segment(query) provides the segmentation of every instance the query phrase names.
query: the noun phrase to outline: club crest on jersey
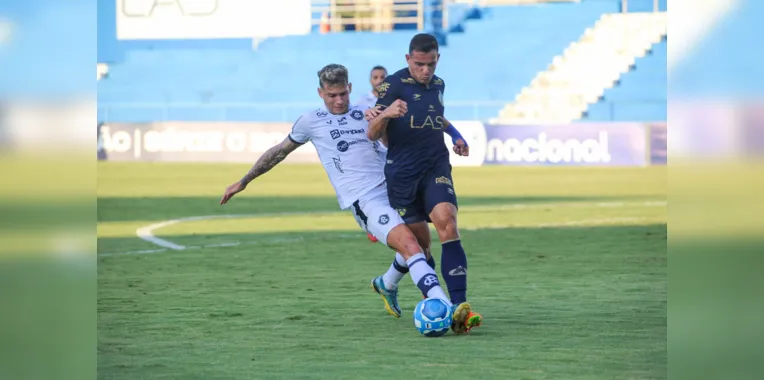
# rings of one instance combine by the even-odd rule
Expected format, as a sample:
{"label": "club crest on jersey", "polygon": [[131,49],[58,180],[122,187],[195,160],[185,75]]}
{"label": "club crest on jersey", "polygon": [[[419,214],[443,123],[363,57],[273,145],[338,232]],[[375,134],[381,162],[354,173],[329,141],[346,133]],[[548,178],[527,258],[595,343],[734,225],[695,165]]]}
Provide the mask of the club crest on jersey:
{"label": "club crest on jersey", "polygon": [[364,117],[364,113],[359,110],[353,110],[350,115],[354,120],[358,120],[359,121],[363,119]]}
{"label": "club crest on jersey", "polygon": [[453,186],[451,180],[448,178],[444,176],[442,176],[435,179],[435,181],[436,184],[445,184],[449,186]]}
{"label": "club crest on jersey", "polygon": [[390,220],[389,216],[387,214],[383,214],[382,216],[381,214],[378,220],[379,224],[384,225],[386,225]]}
{"label": "club crest on jersey", "polygon": [[379,99],[384,98],[390,86],[390,83],[386,82],[384,82],[377,86],[377,91],[379,94]]}

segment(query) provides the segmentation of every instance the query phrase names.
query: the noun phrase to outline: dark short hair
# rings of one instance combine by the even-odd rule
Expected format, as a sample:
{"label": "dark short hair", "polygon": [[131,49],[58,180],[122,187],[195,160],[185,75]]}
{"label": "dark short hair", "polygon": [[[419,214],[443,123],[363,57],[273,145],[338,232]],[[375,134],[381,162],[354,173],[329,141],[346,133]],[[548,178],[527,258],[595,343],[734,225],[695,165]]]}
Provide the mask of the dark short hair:
{"label": "dark short hair", "polygon": [[423,53],[428,53],[434,51],[438,51],[439,47],[438,43],[436,39],[433,35],[425,33],[421,33],[414,36],[411,40],[409,47],[409,54],[411,54],[415,51]]}
{"label": "dark short hair", "polygon": [[371,70],[371,72],[378,70],[382,70],[386,72],[387,72],[386,68],[380,65],[376,65],[378,66],[374,66]]}

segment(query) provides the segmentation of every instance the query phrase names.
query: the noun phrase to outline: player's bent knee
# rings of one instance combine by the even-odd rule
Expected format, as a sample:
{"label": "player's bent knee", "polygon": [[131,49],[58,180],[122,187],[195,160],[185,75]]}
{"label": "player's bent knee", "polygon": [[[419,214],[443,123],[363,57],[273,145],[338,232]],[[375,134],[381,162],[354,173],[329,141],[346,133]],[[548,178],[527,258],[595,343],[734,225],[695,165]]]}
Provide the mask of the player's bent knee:
{"label": "player's bent knee", "polygon": [[442,202],[435,205],[430,213],[430,217],[434,222],[437,218],[445,221],[447,219],[456,219],[457,211],[457,207],[453,204],[449,202]]}
{"label": "player's bent knee", "polygon": [[419,245],[416,238],[410,230],[403,223],[393,228],[388,235],[388,245],[397,251],[406,259],[407,259],[418,253],[424,252]]}
{"label": "player's bent knee", "polygon": [[431,242],[430,232],[428,224],[425,222],[420,222],[416,223],[407,225],[416,238],[419,245],[422,249],[426,250],[430,248]]}
{"label": "player's bent knee", "polygon": [[445,241],[457,239],[459,238],[456,216],[456,207],[452,204],[446,202],[437,204],[430,216],[435,226],[441,241]]}

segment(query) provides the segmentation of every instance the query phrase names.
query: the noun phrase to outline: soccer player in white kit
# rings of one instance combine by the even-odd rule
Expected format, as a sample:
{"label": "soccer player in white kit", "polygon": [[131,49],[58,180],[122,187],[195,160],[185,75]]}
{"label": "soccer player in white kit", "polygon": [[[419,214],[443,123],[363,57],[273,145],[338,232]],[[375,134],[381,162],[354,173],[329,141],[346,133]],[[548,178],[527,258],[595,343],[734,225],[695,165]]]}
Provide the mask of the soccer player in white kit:
{"label": "soccer player in white kit", "polygon": [[[370,72],[369,82],[371,86],[371,91],[365,93],[355,102],[354,106],[363,108],[365,110],[376,106],[379,95],[377,88],[384,80],[387,76],[387,71],[385,67],[378,65],[372,68]],[[376,141],[376,147],[381,156],[385,160],[387,148],[382,140]],[[370,232],[366,235],[371,242],[377,242],[378,240]],[[434,263],[428,254],[428,262],[432,267]],[[424,249],[428,249],[428,247],[423,247]]]}
{"label": "soccer player in white kit", "polygon": [[323,99],[325,107],[305,113],[297,119],[288,137],[264,153],[244,177],[227,188],[220,202],[224,205],[236,194],[244,190],[250,182],[271,169],[286,158],[288,154],[309,141],[315,146],[320,160],[335,190],[341,209],[352,209],[360,226],[370,232],[380,241],[397,252],[393,263],[385,274],[372,280],[372,286],[384,301],[386,310],[394,316],[400,317],[401,312],[397,299],[397,285],[407,271],[420,291],[429,298],[438,298],[450,305],[450,300],[441,287],[437,274],[427,262],[425,254],[414,235],[397,212],[389,204],[384,172],[385,162],[375,148],[376,144],[367,138],[368,122],[364,116],[365,107],[349,107],[349,97],[352,87],[348,80],[348,71],[343,65],[331,64],[318,71],[319,83],[318,94]]}

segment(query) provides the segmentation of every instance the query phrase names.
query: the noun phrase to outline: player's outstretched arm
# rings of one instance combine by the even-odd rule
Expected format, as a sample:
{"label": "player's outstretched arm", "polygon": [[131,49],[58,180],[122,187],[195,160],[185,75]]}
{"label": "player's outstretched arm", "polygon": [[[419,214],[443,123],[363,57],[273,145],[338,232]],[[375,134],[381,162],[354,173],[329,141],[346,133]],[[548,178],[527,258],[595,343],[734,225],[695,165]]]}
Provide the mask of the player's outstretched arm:
{"label": "player's outstretched arm", "polygon": [[450,136],[454,145],[453,149],[455,153],[461,156],[469,156],[469,147],[467,142],[451,122],[444,118],[445,125],[444,132]]}
{"label": "player's outstretched arm", "polygon": [[289,136],[280,143],[272,147],[265,152],[241,180],[231,185],[226,189],[225,193],[220,202],[221,205],[225,204],[236,194],[244,190],[251,181],[270,170],[285,159],[289,154],[303,144],[293,141]]}

